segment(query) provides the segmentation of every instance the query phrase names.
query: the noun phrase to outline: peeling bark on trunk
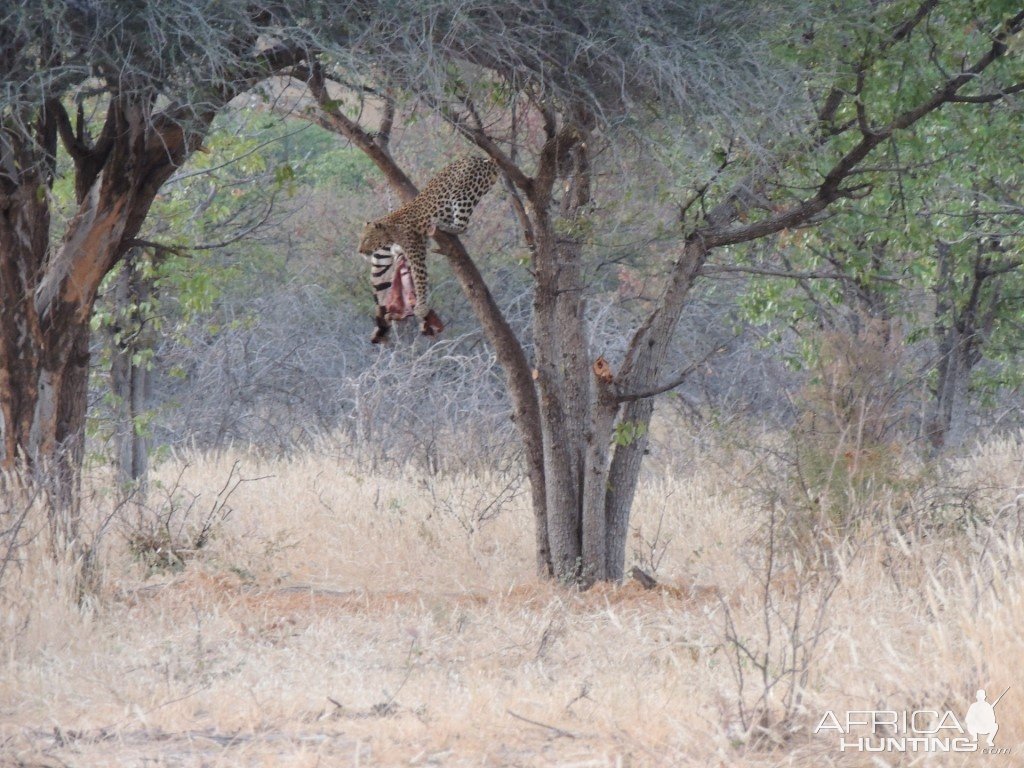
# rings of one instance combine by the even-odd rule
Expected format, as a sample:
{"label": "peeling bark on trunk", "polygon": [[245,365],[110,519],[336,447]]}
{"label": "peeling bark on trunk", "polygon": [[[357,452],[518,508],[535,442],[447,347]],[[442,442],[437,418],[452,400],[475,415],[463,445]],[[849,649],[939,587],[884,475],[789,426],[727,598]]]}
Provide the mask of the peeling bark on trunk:
{"label": "peeling bark on trunk", "polygon": [[122,256],[137,233],[160,186],[198,143],[198,135],[187,138],[177,122],[161,131],[151,113],[149,99],[112,99],[106,130],[117,139],[91,153],[79,146],[74,153],[79,207],[55,252],[50,253],[48,193],[56,144],[58,107],[43,109],[39,120],[48,124],[38,132],[45,140],[29,146],[8,135],[0,147],[0,163],[7,173],[0,188],[0,384],[0,466],[44,487],[49,501],[51,545],[58,556],[70,556],[85,576],[91,555],[81,536],[79,501],[89,369],[90,320],[99,283]]}
{"label": "peeling bark on trunk", "polygon": [[31,299],[31,270],[17,252],[5,243],[4,233],[0,231],[0,269],[2,273],[0,280],[0,467],[9,470],[17,468],[18,457],[28,445],[34,419],[39,384],[41,347],[37,321]]}
{"label": "peeling bark on trunk", "polygon": [[[164,98],[162,111],[155,110],[160,84],[133,82],[132,72],[114,71],[106,83],[101,72],[93,72],[108,107],[99,136],[93,141],[81,106],[74,126],[62,102],[81,81],[52,79],[52,96],[13,98],[0,113],[0,467],[21,483],[37,484],[46,490],[51,541],[56,557],[69,557],[78,569],[78,588],[83,589],[94,550],[83,538],[79,516],[79,493],[88,387],[90,320],[99,284],[132,245],[161,186],[200,144],[218,110],[240,92],[282,68],[299,62],[305,53],[286,44],[257,48],[259,31],[233,41],[230,63],[218,71],[217,82],[182,95],[182,102]],[[56,248],[50,243],[50,204],[59,140],[73,162],[77,210]],[[38,47],[39,84],[48,82],[54,52],[45,34]],[[29,40],[5,40],[4,54]]]}
{"label": "peeling bark on trunk", "polygon": [[43,350],[43,339],[35,306],[32,300],[49,245],[50,216],[46,193],[52,179],[47,172],[48,165],[40,161],[39,156],[55,148],[55,142],[47,143],[50,130],[40,129],[38,146],[0,125],[0,242],[0,468],[10,470],[18,468],[19,455],[29,444],[37,402]]}
{"label": "peeling bark on trunk", "polygon": [[[49,488],[51,512],[51,532],[56,552],[67,552],[85,575],[90,574],[92,554],[81,539],[81,468],[84,454],[85,423],[88,385],[90,328],[88,321],[70,326],[64,334],[69,348],[53,370],[45,370],[40,380],[48,382],[46,387],[40,386],[40,396],[35,424],[51,443],[44,450],[42,445],[38,446],[36,455],[42,458],[43,477]],[[39,411],[46,411],[47,418],[39,418]]]}

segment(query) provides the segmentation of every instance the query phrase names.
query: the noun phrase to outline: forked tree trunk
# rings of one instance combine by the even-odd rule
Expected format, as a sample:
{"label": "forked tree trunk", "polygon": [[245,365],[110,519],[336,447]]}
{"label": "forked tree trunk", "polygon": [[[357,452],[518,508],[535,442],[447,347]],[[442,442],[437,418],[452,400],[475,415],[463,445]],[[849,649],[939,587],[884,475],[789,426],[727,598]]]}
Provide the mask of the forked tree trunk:
{"label": "forked tree trunk", "polygon": [[[84,430],[88,380],[90,327],[88,321],[66,304],[55,306],[41,319],[34,300],[36,265],[42,263],[46,250],[49,215],[38,206],[33,204],[7,207],[0,231],[0,316],[2,320],[0,342],[0,468],[15,471],[46,489],[51,505],[50,526],[51,544],[57,552],[69,551],[73,559],[81,559],[78,545],[80,532],[78,498],[81,462],[84,450]],[[10,235],[35,229],[40,236],[24,240]]]}
{"label": "forked tree trunk", "polygon": [[56,127],[50,122],[53,112],[46,109],[39,119],[35,142],[7,132],[0,157],[4,172],[0,188],[0,469],[30,472],[30,479],[44,483],[55,511],[50,518],[51,542],[61,550],[78,540],[77,480],[84,444],[82,439],[88,378],[89,321],[64,304],[49,305],[42,314],[35,299],[39,278],[46,266],[50,234],[48,194],[56,148]]}
{"label": "forked tree trunk", "polygon": [[[90,321],[100,283],[133,244],[161,186],[200,145],[218,109],[247,88],[304,57],[304,51],[284,44],[256,49],[256,38],[239,41],[232,67],[222,70],[217,84],[197,96],[194,104],[171,103],[158,112],[156,91],[123,89],[124,81],[109,87],[107,111],[100,133],[93,142],[81,106],[75,124],[57,99],[0,116],[0,466],[5,476],[42,484],[49,490],[51,542],[59,557],[68,553],[84,567],[89,553],[81,538],[78,497],[87,401]],[[73,161],[77,210],[56,250],[50,244],[50,196],[56,163],[58,137]]]}
{"label": "forked tree trunk", "polygon": [[[435,235],[505,372],[516,423],[525,448],[536,528],[538,574],[568,583],[586,583],[623,577],[629,514],[647,442],[646,429],[653,409],[649,392],[661,371],[661,364],[683,306],[708,250],[695,241],[687,246],[669,281],[665,299],[671,306],[657,310],[638,331],[619,378],[608,376],[605,369],[597,368],[586,341],[582,239],[573,233],[585,229],[590,200],[590,171],[585,129],[574,123],[557,130],[549,115],[548,138],[540,157],[536,175],[530,179],[490,142],[480,142],[510,178],[515,207],[531,253],[534,278],[533,357],[532,367],[520,340],[515,337],[458,239],[440,232]],[[294,73],[310,86],[321,107],[318,123],[347,137],[375,162],[406,203],[416,195],[416,189],[388,153],[384,128],[374,136],[343,114],[329,97],[320,72],[307,69]],[[639,439],[624,445],[611,445],[616,426],[623,418],[634,422]],[[564,180],[557,230],[552,210],[555,184]]]}
{"label": "forked tree trunk", "polygon": [[[533,258],[534,290],[533,346],[537,397],[540,405],[539,438],[543,445],[546,524],[553,575],[560,580],[587,585],[599,580],[623,578],[629,515],[647,443],[647,430],[653,409],[651,396],[688,293],[708,252],[698,240],[688,243],[668,279],[662,304],[638,331],[618,375],[588,347],[585,308],[584,251],[580,233],[587,229],[590,199],[589,149],[584,124],[571,123],[555,131],[554,116],[547,115],[547,141],[540,155],[536,176],[528,179],[488,142],[480,142],[509,174],[523,199],[517,208]],[[616,426],[628,420],[637,439],[613,444]],[[556,182],[562,190],[557,229],[551,209]],[[511,342],[492,339],[497,347]]]}
{"label": "forked tree trunk", "polygon": [[[665,277],[665,287],[655,307],[634,335],[617,374],[587,349],[583,298],[582,243],[573,232],[590,196],[585,115],[580,109],[561,114],[527,88],[521,95],[542,120],[546,140],[531,178],[516,161],[516,152],[532,143],[514,135],[501,144],[490,133],[467,95],[456,110],[446,98],[439,108],[456,129],[490,156],[503,172],[531,255],[534,280],[534,370],[456,238],[437,236],[506,374],[515,415],[528,457],[541,573],[584,585],[598,579],[619,579],[623,573],[630,511],[646,446],[653,397],[681,383],[685,371],[660,384],[662,363],[690,291],[711,250],[764,238],[790,228],[813,225],[835,201],[871,193],[849,179],[878,147],[958,97],[958,93],[1009,50],[1008,39],[1024,26],[1024,11],[1006,20],[992,40],[991,48],[886,122],[873,125],[858,102],[859,133],[852,133],[814,189],[798,199],[769,200],[769,182],[782,173],[782,160],[756,168],[715,205],[706,205],[707,184],[683,207],[682,216],[699,200],[702,216],[681,242],[681,252]],[[309,84],[324,113],[314,119],[345,135],[370,156],[407,201],[416,191],[388,153],[387,142],[394,116],[393,104],[386,103],[380,130],[373,136],[339,110],[337,101],[328,98],[323,73],[314,68],[293,73]],[[807,156],[846,134],[852,123],[838,128],[837,113],[851,95],[843,88],[828,91],[814,120],[807,127]],[[901,43],[928,14],[930,4],[897,28],[886,45]],[[556,230],[552,208],[556,181],[564,181],[561,216],[565,228]],[[626,422],[634,439],[611,446],[616,425]],[[765,213],[745,222],[737,223],[757,208]],[[546,562],[542,542],[551,546]]]}
{"label": "forked tree trunk", "polygon": [[126,251],[142,223],[159,188],[199,141],[199,135],[186,135],[180,123],[162,125],[152,116],[150,98],[127,98],[110,102],[103,138],[90,148],[65,125],[75,166],[78,209],[57,248],[51,253],[49,238],[49,187],[59,122],[68,120],[59,105],[51,105],[39,115],[39,140],[19,142],[11,133],[0,147],[0,161],[7,171],[0,190],[0,445],[0,467],[47,489],[51,546],[57,556],[70,556],[85,572],[92,554],[82,537],[79,494],[84,447],[89,367],[90,318],[100,282]]}

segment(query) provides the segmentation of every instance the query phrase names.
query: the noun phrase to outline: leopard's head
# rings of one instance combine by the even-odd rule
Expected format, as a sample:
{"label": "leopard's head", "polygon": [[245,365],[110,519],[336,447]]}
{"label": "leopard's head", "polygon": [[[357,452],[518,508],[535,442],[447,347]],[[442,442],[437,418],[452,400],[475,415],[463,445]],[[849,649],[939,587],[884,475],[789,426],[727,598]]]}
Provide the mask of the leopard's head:
{"label": "leopard's head", "polygon": [[385,248],[396,242],[397,239],[387,225],[379,221],[366,222],[360,240],[358,248],[359,253],[365,255],[369,255],[382,248]]}

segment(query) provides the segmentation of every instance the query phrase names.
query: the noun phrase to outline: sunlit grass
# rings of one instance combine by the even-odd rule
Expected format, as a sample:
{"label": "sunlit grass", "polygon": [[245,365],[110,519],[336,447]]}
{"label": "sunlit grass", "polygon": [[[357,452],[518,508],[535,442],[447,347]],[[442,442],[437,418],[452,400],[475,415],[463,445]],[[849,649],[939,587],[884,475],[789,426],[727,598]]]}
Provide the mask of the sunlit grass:
{"label": "sunlit grass", "polygon": [[[722,620],[727,605],[745,640],[761,646],[766,508],[744,480],[754,470],[742,457],[713,456],[688,477],[650,476],[638,494],[629,561],[653,567],[661,587],[645,592],[635,581],[581,593],[538,582],[533,575],[532,525],[526,496],[501,475],[431,477],[409,473],[372,474],[315,454],[279,461],[260,460],[244,453],[189,457],[180,485],[199,495],[194,514],[202,515],[237,467],[243,481],[226,502],[230,512],[183,567],[156,569],[133,556],[120,530],[107,535],[99,591],[81,607],[70,599],[40,535],[24,547],[19,567],[7,574],[0,603],[0,764],[110,766],[110,765],[874,765],[866,755],[840,754],[834,740],[811,732],[824,709],[966,709],[975,689],[1012,687],[1000,707],[998,742],[1018,757],[991,757],[1005,765],[1018,758],[1024,740],[1024,450],[1018,438],[982,446],[957,468],[957,482],[973,480],[980,491],[974,519],[960,527],[928,529],[868,519],[845,543],[824,633],[808,668],[801,706],[757,748],[738,725],[738,692]],[[810,573],[788,567],[772,587],[785,600],[816,593]],[[166,463],[155,480],[172,488],[185,460]],[[932,765],[969,764],[980,755],[934,757]]]}

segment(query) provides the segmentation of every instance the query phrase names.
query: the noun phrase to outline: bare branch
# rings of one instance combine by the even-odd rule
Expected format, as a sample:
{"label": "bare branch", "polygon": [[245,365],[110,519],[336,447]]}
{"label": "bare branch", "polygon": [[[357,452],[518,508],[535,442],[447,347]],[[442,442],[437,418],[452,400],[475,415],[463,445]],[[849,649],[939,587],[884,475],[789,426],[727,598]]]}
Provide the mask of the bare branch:
{"label": "bare branch", "polygon": [[989,49],[970,67],[949,79],[922,103],[899,114],[885,126],[873,129],[869,134],[862,134],[861,140],[842,157],[826,174],[816,194],[812,197],[766,219],[732,229],[710,226],[696,230],[690,237],[700,239],[706,248],[737,244],[759,238],[801,224],[822,211],[838,199],[856,194],[860,188],[841,189],[841,184],[877,146],[898,131],[908,128],[953,99],[963,87],[983,72],[1007,51],[1006,39],[1024,28],[1024,10],[1002,23]]}
{"label": "bare branch", "polygon": [[[68,114],[66,110],[59,100],[52,100],[49,106],[55,116],[59,134],[67,152],[76,162],[85,158],[91,149],[85,144],[81,135],[76,136]],[[81,119],[78,124],[81,128]]]}
{"label": "bare branch", "polygon": [[[775,269],[767,267],[732,265],[705,264],[702,270],[702,274],[708,275],[724,273],[735,273],[756,275],[797,280],[818,279],[857,281],[856,277],[840,272],[814,271],[796,271]],[[886,282],[896,283],[900,282],[900,277],[881,275],[871,275],[871,279]]]}
{"label": "bare branch", "polygon": [[130,249],[135,248],[150,249],[157,257],[161,257],[167,254],[173,254],[177,256],[186,257],[191,255],[189,249],[184,246],[160,242],[144,238],[134,238],[125,242],[126,247]]}
{"label": "bare branch", "polygon": [[256,145],[244,152],[216,165],[192,171],[176,174],[164,184],[171,185],[194,177],[207,175],[230,166],[258,152],[269,145],[283,141],[309,128],[305,125],[300,128],[271,138]]}
{"label": "bare branch", "polygon": [[460,133],[475,144],[492,158],[514,186],[529,195],[534,181],[524,173],[509,155],[505,153],[491,137],[483,130],[482,126],[471,125],[464,116],[457,113],[449,107],[441,106],[441,115]]}
{"label": "bare branch", "polygon": [[1024,82],[1021,82],[992,93],[985,94],[956,96],[950,99],[950,103],[967,103],[974,104],[993,103],[1001,100],[1011,95],[1024,91]]}
{"label": "bare branch", "polygon": [[409,202],[414,198],[418,191],[414,183],[394,161],[387,148],[387,142],[379,142],[359,124],[346,116],[339,107],[337,101],[331,98],[327,89],[327,80],[320,64],[302,64],[291,69],[286,73],[291,77],[307,84],[319,107],[320,112],[299,115],[317,122],[327,129],[341,134],[367,155],[395,188],[404,202]]}
{"label": "bare branch", "polygon": [[615,397],[616,401],[620,403],[633,402],[665,393],[681,385],[695,371],[705,364],[713,357],[721,352],[727,347],[723,343],[706,353],[703,357],[687,366],[666,382],[640,392],[628,393],[618,393]]}

